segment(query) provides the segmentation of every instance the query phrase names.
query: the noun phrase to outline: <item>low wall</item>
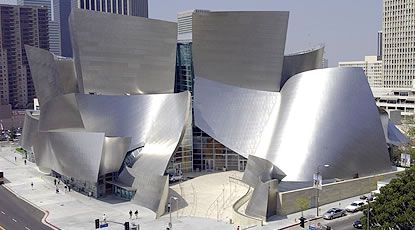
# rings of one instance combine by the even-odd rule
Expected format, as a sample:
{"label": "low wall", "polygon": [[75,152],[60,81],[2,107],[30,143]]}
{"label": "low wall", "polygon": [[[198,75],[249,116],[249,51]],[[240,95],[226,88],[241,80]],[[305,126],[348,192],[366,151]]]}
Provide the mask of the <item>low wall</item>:
{"label": "low wall", "polygon": [[[323,190],[319,191],[319,206],[326,204],[356,196],[370,192],[377,189],[377,181],[396,177],[398,174],[404,171],[395,171],[376,175],[347,180],[339,182],[323,185]],[[293,213],[300,212],[301,208],[295,205],[296,200],[303,198],[309,201],[310,207],[311,208],[315,207],[316,193],[316,189],[311,187],[302,189],[285,192],[281,192],[277,193],[277,215],[287,215]]]}
{"label": "low wall", "polygon": [[257,218],[248,216],[238,211],[246,202],[248,202],[251,197],[253,191],[251,188],[248,192],[234,203],[232,209],[232,222],[237,225],[243,228],[251,226],[263,226],[263,222],[262,219]]}

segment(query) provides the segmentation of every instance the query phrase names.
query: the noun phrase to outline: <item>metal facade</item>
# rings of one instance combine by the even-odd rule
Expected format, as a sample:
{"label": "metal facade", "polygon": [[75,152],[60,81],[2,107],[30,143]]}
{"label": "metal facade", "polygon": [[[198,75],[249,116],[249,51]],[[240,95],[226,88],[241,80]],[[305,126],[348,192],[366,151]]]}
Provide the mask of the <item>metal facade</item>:
{"label": "metal facade", "polygon": [[73,9],[69,19],[74,59],[80,93],[94,93],[100,95],[112,95],[166,93],[174,93],[174,79],[177,36],[177,23],[144,18],[110,14],[78,9]]}
{"label": "metal facade", "polygon": [[268,91],[279,91],[282,70],[289,12],[195,12],[193,15],[193,56],[195,68],[195,75],[227,84],[244,88],[256,89]]}
{"label": "metal facade", "polygon": [[[197,77],[195,81],[195,122],[198,127],[228,147],[245,156],[252,155],[266,159],[273,163],[287,175],[283,180],[290,181],[309,181],[319,164],[328,164],[332,166],[324,171],[325,178],[351,178],[355,175],[368,175],[391,170],[385,139],[375,103],[364,73],[359,68],[331,68],[309,71],[295,75],[288,80],[280,92],[268,92],[244,89],[231,86]],[[367,166],[368,161],[373,162]]]}

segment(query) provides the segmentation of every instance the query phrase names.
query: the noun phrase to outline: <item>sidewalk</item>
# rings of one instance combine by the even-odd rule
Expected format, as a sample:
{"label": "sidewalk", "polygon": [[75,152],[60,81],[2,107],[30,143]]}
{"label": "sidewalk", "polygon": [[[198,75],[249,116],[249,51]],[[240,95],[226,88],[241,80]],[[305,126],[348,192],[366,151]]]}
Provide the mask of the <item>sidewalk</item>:
{"label": "sidewalk", "polygon": [[[0,169],[4,171],[5,182],[5,186],[10,189],[15,193],[39,208],[50,213],[47,219],[48,222],[63,230],[95,229],[94,220],[101,219],[105,213],[110,227],[104,229],[124,229],[123,223],[129,220],[129,211],[139,210],[139,218],[131,221],[140,224],[140,229],[161,229],[165,230],[168,225],[169,219],[169,214],[162,218],[155,220],[155,213],[148,209],[138,205],[133,204],[128,201],[113,198],[95,199],[91,199],[86,196],[74,191],[68,192],[64,192],[64,184],[60,183],[59,187],[60,191],[57,195],[55,191],[54,178],[43,174],[39,172],[34,164],[27,161],[27,165],[24,164],[22,155],[15,150],[16,147],[5,143],[0,143]],[[176,216],[172,215],[172,222],[175,230],[186,229],[206,229],[210,230],[218,229],[233,230],[234,226],[211,219],[198,218],[192,217],[183,217],[178,220]],[[31,184],[33,181],[34,187],[32,191]]]}
{"label": "sidewalk", "polygon": [[[296,213],[286,216],[274,216],[267,222],[265,226],[261,227],[255,227],[249,229],[256,230],[266,230],[291,229],[295,227],[300,223],[299,219],[301,216],[301,212]],[[344,209],[353,202],[360,200],[360,196],[353,197],[328,204],[320,206],[319,213],[320,218],[327,210],[333,208],[339,208]],[[319,222],[319,220],[316,216],[317,208],[313,208],[304,211],[303,214],[307,221],[317,220],[313,222]]]}

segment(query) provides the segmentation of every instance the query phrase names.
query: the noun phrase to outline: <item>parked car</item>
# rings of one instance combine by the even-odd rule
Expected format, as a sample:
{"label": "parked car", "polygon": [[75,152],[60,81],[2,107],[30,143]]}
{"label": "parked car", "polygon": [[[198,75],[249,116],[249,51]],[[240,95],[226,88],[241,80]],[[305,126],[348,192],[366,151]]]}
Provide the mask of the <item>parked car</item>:
{"label": "parked car", "polygon": [[360,220],[358,220],[353,223],[353,227],[358,229],[362,229],[363,226]]}
{"label": "parked car", "polygon": [[174,174],[170,174],[169,181],[172,182],[179,181],[184,177],[182,175]]}
{"label": "parked car", "polygon": [[365,200],[368,198],[366,195],[362,195],[361,194],[360,199]]}
{"label": "parked car", "polygon": [[351,212],[355,212],[359,210],[359,208],[366,204],[366,202],[364,201],[356,201],[352,202],[349,206],[346,207],[346,211]]}
{"label": "parked car", "polygon": [[327,211],[327,212],[323,214],[323,218],[329,220],[339,217],[344,216],[346,215],[346,211],[342,209],[337,208],[333,208]]}

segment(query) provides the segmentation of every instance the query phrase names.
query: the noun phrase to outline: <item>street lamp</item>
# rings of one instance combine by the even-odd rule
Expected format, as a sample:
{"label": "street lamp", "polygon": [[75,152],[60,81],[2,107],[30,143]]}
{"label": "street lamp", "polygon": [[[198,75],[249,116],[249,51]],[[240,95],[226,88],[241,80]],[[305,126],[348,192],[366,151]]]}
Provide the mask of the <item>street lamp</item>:
{"label": "street lamp", "polygon": [[[328,164],[326,164],[322,165],[318,165],[317,170],[317,180],[320,174],[320,167],[321,167],[325,166],[323,167],[327,168],[331,166]],[[317,186],[317,218],[319,215],[319,189]]]}
{"label": "street lamp", "polygon": [[[177,204],[177,210],[176,210],[178,213],[178,198],[173,196],[171,196],[169,200],[168,206],[169,208],[170,219],[170,223],[172,227],[171,212],[172,212],[171,205],[172,201],[171,203],[171,199],[175,200]],[[171,227],[170,229],[170,230],[173,228]]]}

